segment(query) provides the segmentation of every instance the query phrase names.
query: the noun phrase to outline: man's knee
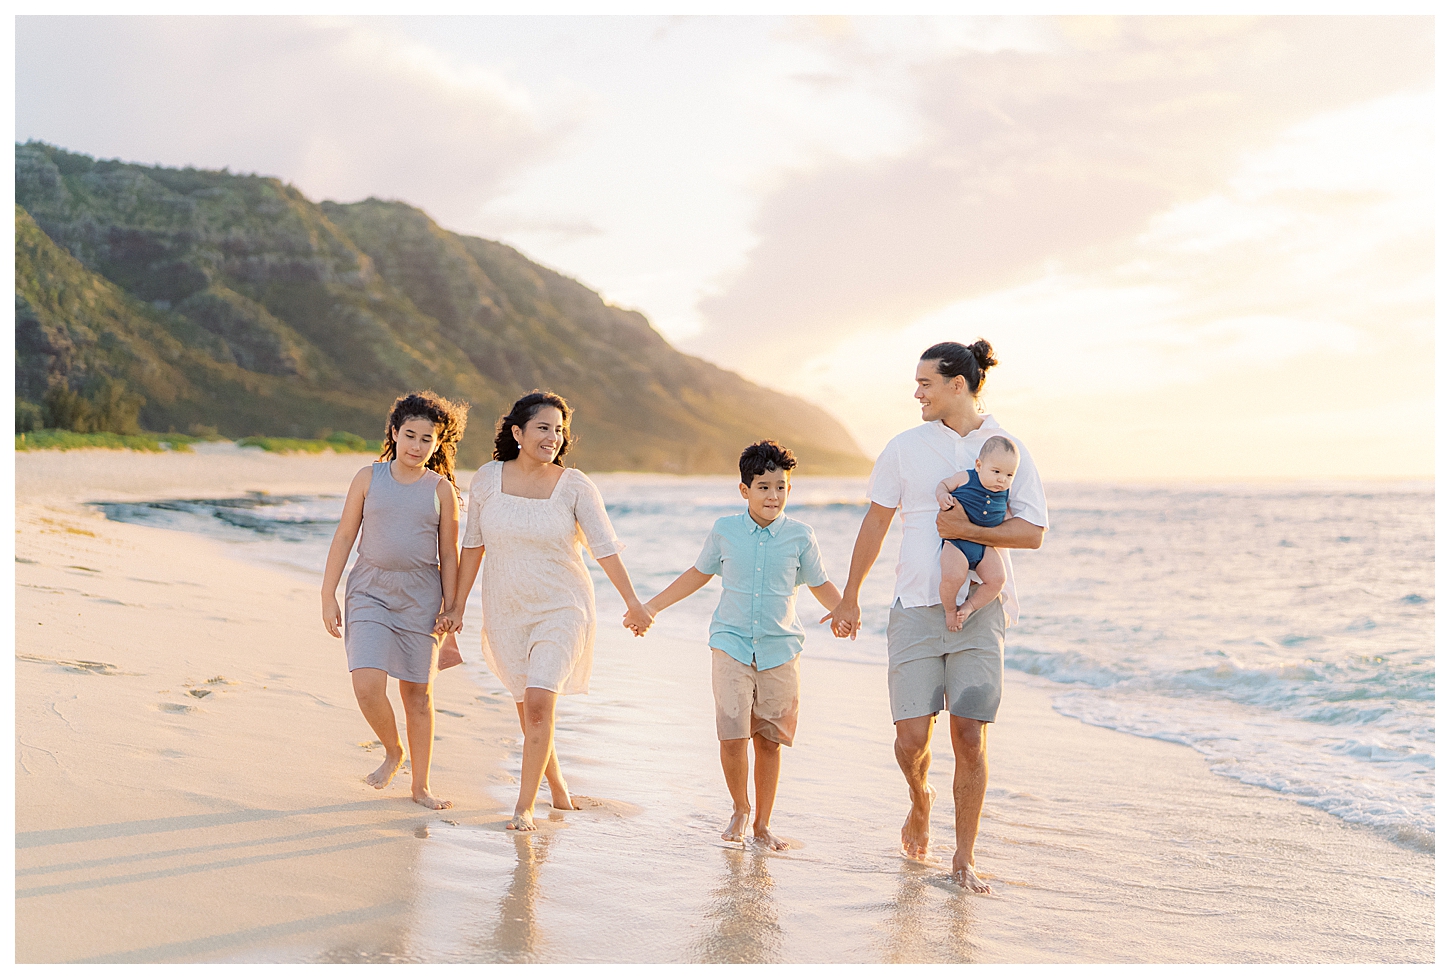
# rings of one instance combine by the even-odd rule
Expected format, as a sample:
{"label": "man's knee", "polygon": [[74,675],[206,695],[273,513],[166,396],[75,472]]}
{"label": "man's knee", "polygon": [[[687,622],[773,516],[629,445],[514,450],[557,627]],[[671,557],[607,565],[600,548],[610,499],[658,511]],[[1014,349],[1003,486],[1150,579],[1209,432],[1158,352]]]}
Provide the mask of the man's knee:
{"label": "man's knee", "polygon": [[925,751],[930,743],[932,726],[930,717],[925,718],[914,718],[908,721],[898,722],[896,726],[896,742],[898,750],[910,756],[916,756]]}
{"label": "man's knee", "polygon": [[968,761],[985,756],[986,746],[986,723],[977,719],[952,716],[951,721],[951,729],[954,752],[958,758]]}

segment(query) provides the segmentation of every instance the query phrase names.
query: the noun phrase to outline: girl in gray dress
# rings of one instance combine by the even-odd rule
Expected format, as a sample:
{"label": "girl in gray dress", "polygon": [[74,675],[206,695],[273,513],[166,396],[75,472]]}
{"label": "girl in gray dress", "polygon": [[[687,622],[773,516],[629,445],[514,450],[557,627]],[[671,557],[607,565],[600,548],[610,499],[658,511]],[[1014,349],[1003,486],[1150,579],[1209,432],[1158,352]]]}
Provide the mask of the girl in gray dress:
{"label": "girl in gray dress", "polygon": [[429,776],[434,730],[432,682],[438,668],[438,650],[452,625],[442,613],[443,597],[454,592],[458,565],[458,505],[453,473],[453,456],[466,424],[467,408],[425,390],[397,398],[388,415],[381,459],[356,473],[349,488],[342,515],[328,555],[322,589],[322,618],[331,635],[342,638],[344,619],[335,592],[355,540],[363,532],[346,590],[345,647],[354,690],[361,710],[386,752],[384,763],[365,780],[377,790],[388,786],[403,761],[403,748],[386,688],[389,675],[397,679],[405,713],[414,801],[436,811],[453,805],[431,794]]}

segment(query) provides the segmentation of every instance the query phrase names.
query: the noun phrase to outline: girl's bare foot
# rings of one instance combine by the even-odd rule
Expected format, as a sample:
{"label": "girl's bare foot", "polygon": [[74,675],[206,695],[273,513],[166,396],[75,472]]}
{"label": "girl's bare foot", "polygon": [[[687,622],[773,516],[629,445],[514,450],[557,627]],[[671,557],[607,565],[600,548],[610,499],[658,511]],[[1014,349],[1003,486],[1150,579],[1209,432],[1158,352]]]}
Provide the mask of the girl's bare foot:
{"label": "girl's bare foot", "polygon": [[506,825],[507,829],[525,832],[536,831],[536,826],[533,819],[533,811],[531,807],[529,810],[516,811],[511,819]]}
{"label": "girl's bare foot", "polygon": [[383,763],[373,772],[365,778],[366,783],[372,787],[379,790],[386,788],[391,782],[401,766],[403,759],[403,753],[400,747],[396,752],[388,752]]}
{"label": "girl's bare foot", "polygon": [[750,809],[734,812],[726,829],[721,835],[722,840],[729,842],[743,842],[746,823],[750,815]]}
{"label": "girl's bare foot", "polygon": [[439,810],[451,808],[453,804],[451,801],[438,798],[432,795],[428,788],[421,791],[413,791],[412,797],[413,801],[427,808],[434,810]]}
{"label": "girl's bare foot", "polygon": [[789,849],[790,843],[772,833],[768,827],[758,826],[754,828],[753,838],[770,849],[777,851],[783,851]]}

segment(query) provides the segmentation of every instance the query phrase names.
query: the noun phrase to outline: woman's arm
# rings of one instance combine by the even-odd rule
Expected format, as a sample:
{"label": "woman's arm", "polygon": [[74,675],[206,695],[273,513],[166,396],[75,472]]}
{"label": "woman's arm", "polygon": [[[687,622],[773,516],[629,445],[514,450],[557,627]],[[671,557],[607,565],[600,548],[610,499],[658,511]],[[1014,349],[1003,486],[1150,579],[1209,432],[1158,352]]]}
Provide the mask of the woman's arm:
{"label": "woman's arm", "polygon": [[627,571],[618,553],[595,559],[625,601],[627,607],[626,626],[638,636],[643,635],[653,621],[653,616],[638,599]]}
{"label": "woman's arm", "polygon": [[334,638],[341,638],[342,614],[337,602],[336,591],[361,525],[365,497],[370,484],[372,471],[370,466],[359,471],[350,483],[342,514],[328,553],[321,592],[323,624]]}
{"label": "woman's arm", "polygon": [[848,580],[840,601],[820,622],[831,620],[831,628],[834,636],[855,638],[860,626],[859,590],[879,554],[896,509],[873,502],[863,520],[853,550]]}
{"label": "woman's arm", "polygon": [[444,479],[439,481],[437,488],[440,506],[439,537],[439,557],[444,611],[440,612],[435,621],[435,633],[445,635],[452,631],[452,622],[446,613],[457,587],[459,564],[458,534],[459,520],[457,495],[450,480]]}
{"label": "woman's arm", "polygon": [[973,541],[987,546],[1026,549],[1037,549],[1042,545],[1046,529],[1019,517],[1012,517],[995,527],[984,527],[972,523],[959,504],[953,498],[953,507],[938,514],[936,522],[939,535],[944,539],[957,539]]}
{"label": "woman's arm", "polygon": [[485,548],[481,545],[477,547],[462,547],[455,589],[444,612],[454,632],[461,632],[466,602],[480,568],[484,556]]}

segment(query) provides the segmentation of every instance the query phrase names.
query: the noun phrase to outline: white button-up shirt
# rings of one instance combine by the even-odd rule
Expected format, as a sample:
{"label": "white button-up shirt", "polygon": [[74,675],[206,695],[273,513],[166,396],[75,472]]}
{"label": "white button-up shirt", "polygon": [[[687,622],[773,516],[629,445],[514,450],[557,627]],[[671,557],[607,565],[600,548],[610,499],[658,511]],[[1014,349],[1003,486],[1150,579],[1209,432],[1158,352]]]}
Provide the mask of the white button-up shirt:
{"label": "white button-up shirt", "polygon": [[[893,438],[878,456],[868,484],[871,502],[902,511],[903,535],[896,573],[895,597],[905,608],[939,605],[941,539],[936,528],[936,517],[941,511],[934,492],[940,482],[953,474],[973,468],[982,444],[990,437],[1003,435],[1019,447],[1020,461],[1009,491],[1008,518],[1018,517],[1045,529],[1048,525],[1048,512],[1040,476],[1030,455],[1020,441],[1002,429],[989,414],[978,428],[963,437],[940,421],[922,424]],[[1002,593],[1008,626],[1016,622],[1019,613],[1010,549],[1000,548],[1007,579]],[[964,601],[968,590],[965,584],[957,598],[958,605]],[[981,581],[974,571],[968,581]]]}

